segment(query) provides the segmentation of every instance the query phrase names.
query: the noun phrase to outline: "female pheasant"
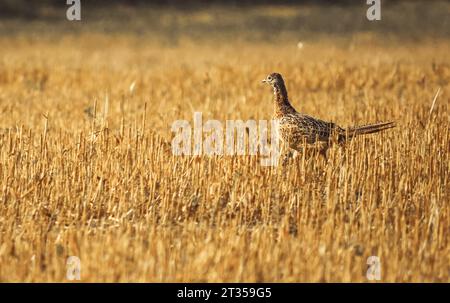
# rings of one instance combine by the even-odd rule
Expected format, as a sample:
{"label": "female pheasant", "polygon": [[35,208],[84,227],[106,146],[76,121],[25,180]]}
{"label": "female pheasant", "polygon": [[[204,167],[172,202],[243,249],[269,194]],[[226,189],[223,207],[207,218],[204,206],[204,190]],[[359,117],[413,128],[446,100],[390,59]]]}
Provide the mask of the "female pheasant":
{"label": "female pheasant", "polygon": [[395,122],[385,122],[361,126],[356,126],[345,129],[331,122],[326,122],[298,112],[292,106],[289,101],[287,91],[281,74],[277,73],[271,73],[262,81],[271,85],[273,89],[275,106],[274,113],[274,117],[278,122],[278,131],[282,140],[290,148],[297,151],[301,151],[303,142],[310,144],[318,144],[322,153],[325,153],[329,146],[331,139],[336,138],[338,143],[341,144],[359,135],[375,133],[395,126]]}

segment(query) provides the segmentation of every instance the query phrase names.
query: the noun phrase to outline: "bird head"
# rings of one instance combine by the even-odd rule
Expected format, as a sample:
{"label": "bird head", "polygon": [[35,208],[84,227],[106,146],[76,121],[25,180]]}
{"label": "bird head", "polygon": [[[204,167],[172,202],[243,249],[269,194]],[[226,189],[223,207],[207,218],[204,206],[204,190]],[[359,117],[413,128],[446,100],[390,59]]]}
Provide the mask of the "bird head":
{"label": "bird head", "polygon": [[277,73],[271,73],[261,82],[269,84],[273,87],[279,87],[285,84],[281,75],[282,74]]}

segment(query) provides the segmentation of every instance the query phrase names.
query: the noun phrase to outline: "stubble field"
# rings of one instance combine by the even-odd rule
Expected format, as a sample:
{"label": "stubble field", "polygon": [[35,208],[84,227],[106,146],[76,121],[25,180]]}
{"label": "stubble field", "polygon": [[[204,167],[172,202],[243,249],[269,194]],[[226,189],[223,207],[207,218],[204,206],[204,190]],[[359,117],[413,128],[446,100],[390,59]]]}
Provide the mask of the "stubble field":
{"label": "stubble field", "polygon": [[[234,32],[207,38],[201,28],[191,27],[193,34],[175,40],[166,39],[173,31],[164,27],[160,37],[124,33],[117,29],[101,31],[87,13],[88,30],[83,29],[83,21],[73,29],[62,28],[50,33],[51,25],[35,24],[40,30],[28,28],[25,21],[2,20],[0,49],[0,281],[66,281],[66,261],[69,256],[78,256],[81,262],[81,281],[192,282],[302,282],[367,281],[367,257],[378,256],[381,263],[381,280],[391,282],[450,281],[450,209],[450,118],[449,103],[450,75],[449,40],[447,35],[418,39],[388,39],[379,33],[360,31],[355,33],[303,39],[291,32],[272,41],[259,37],[256,25],[254,39],[233,39]],[[258,156],[176,157],[171,152],[171,125],[176,119],[192,120],[194,111],[202,112],[204,120],[271,119],[273,108],[271,90],[259,82],[274,70],[284,75],[291,101],[297,110],[345,126],[392,120],[397,121],[397,127],[380,134],[358,138],[344,148],[332,147],[326,161],[315,156],[298,158],[286,168],[261,166]],[[200,24],[226,21],[227,12],[217,21],[205,11],[186,18]],[[269,10],[280,20],[289,19],[294,9],[280,7]],[[139,21],[137,17],[132,25],[145,28]],[[13,34],[3,34],[13,28]]]}

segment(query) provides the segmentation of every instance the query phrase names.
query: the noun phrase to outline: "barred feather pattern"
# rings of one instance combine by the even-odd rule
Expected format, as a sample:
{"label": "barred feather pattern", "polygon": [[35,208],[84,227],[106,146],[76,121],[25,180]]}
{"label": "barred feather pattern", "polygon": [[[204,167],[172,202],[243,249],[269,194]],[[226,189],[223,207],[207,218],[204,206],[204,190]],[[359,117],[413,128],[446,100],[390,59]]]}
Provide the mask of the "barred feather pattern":
{"label": "barred feather pattern", "polygon": [[278,122],[278,130],[282,140],[291,148],[297,150],[301,150],[304,141],[308,144],[322,143],[321,147],[326,149],[333,138],[340,144],[344,143],[359,135],[376,133],[396,126],[394,122],[385,122],[360,126],[355,126],[345,129],[333,123],[314,118],[308,115],[297,112],[289,102],[286,88],[282,76],[277,73],[272,73],[263,81],[272,85],[274,93],[274,101],[275,105],[274,112],[274,117]]}

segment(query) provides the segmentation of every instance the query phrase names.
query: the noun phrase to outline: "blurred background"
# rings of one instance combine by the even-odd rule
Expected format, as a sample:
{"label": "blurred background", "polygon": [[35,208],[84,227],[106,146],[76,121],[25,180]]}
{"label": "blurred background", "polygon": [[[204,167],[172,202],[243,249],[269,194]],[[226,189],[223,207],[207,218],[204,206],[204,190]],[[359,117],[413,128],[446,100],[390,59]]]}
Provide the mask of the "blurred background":
{"label": "blurred background", "polygon": [[365,1],[287,1],[273,1],[261,0],[257,1],[187,0],[152,1],[134,0],[81,0],[82,22],[66,22],[67,1],[49,0],[36,1],[16,0],[1,0],[0,5],[0,35],[12,35],[26,32],[46,36],[62,33],[77,33],[84,31],[107,33],[122,33],[141,35],[147,35],[171,44],[186,38],[198,40],[205,39],[230,38],[234,39],[272,41],[291,37],[313,39],[329,36],[345,36],[356,33],[370,33],[381,34],[386,39],[396,39],[400,37],[417,40],[435,38],[450,37],[450,6],[448,1],[429,1],[386,0],[382,1],[382,21],[369,22],[366,17],[368,6]]}

